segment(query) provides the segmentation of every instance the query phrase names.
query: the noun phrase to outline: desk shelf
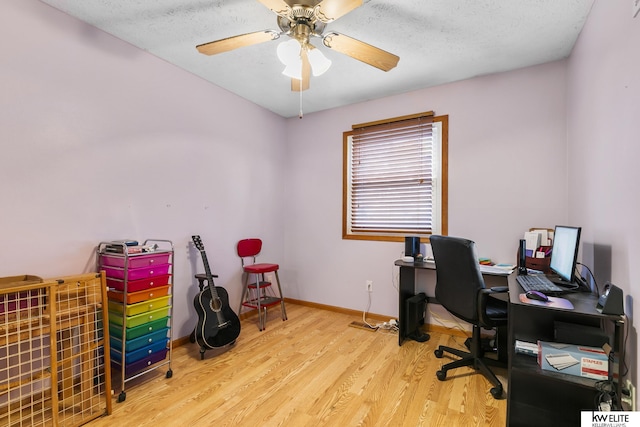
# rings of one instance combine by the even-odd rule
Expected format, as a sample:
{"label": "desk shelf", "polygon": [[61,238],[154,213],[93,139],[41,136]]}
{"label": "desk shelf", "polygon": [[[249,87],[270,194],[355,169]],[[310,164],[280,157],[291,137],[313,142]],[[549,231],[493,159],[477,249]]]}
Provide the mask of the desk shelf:
{"label": "desk shelf", "polygon": [[[554,322],[559,321],[603,329],[610,335],[616,357],[620,360],[624,360],[624,334],[625,316],[604,315],[596,311],[597,296],[584,293],[573,293],[562,296],[572,302],[574,309],[570,310],[527,304],[519,301],[519,294],[523,292],[514,277],[509,277],[510,292],[509,321],[509,377],[507,411],[507,426],[580,425],[580,411],[595,410],[595,400],[598,394],[596,387],[598,380],[544,370],[538,366],[536,357],[515,352],[515,340],[531,342],[544,341],[554,341]],[[621,385],[616,383],[619,408],[621,403]],[[620,378],[620,363],[616,373],[611,365],[609,371]]]}

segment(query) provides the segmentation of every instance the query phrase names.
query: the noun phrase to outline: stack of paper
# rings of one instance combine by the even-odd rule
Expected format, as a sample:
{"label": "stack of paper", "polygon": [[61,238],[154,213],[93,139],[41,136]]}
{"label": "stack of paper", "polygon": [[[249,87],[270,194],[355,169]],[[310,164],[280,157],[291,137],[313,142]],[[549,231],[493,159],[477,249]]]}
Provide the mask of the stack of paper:
{"label": "stack of paper", "polygon": [[537,232],[524,232],[524,236],[526,243],[526,255],[529,257],[534,257],[536,250],[540,247],[541,243],[541,234]]}
{"label": "stack of paper", "polygon": [[575,365],[579,363],[577,359],[570,354],[566,353],[562,353],[560,354],[550,354],[546,355],[546,359],[549,364],[554,368],[558,370],[562,370]]}

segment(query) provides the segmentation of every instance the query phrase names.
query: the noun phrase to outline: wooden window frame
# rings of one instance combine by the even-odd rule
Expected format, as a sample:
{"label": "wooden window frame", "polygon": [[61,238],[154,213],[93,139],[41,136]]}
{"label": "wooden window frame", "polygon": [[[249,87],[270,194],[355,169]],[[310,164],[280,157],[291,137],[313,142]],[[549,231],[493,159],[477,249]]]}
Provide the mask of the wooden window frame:
{"label": "wooden window frame", "polygon": [[[428,237],[432,234],[441,234],[446,235],[448,231],[448,115],[434,116],[433,112],[427,112],[353,125],[351,131],[343,132],[343,199],[342,222],[342,239],[354,240],[392,241],[403,242],[406,235],[419,236],[423,242],[428,241]],[[440,123],[440,131],[441,139],[439,148],[440,152],[439,178],[440,192],[439,203],[436,207],[439,211],[440,224],[437,233],[421,233],[396,231],[391,232],[371,230],[364,232],[355,233],[350,232],[349,216],[350,196],[350,168],[349,161],[351,157],[349,138],[359,129],[419,118],[432,116],[432,121]]]}

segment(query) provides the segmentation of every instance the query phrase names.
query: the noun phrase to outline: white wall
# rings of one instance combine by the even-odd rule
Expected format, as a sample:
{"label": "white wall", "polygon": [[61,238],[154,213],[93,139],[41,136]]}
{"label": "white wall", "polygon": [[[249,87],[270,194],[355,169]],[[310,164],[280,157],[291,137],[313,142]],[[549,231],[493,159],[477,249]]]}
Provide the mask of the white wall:
{"label": "white wall", "polygon": [[596,0],[587,22],[570,57],[568,72],[568,158],[570,206],[569,213],[571,223],[583,225],[583,262],[591,267],[601,288],[608,280],[623,290],[625,295],[625,310],[633,325],[630,329],[627,348],[631,354],[628,361],[633,383],[637,384],[637,359],[638,349],[637,326],[634,315],[638,306],[635,296],[640,294],[638,264],[640,257],[640,222],[637,215],[640,210],[640,168],[638,162],[640,151],[638,140],[640,111],[640,15],[632,19],[631,2]]}
{"label": "white wall", "polygon": [[221,278],[215,283],[227,288],[235,311],[239,302],[241,265],[234,246],[241,237],[261,237],[265,242],[265,255],[277,262],[283,261],[284,223],[282,216],[285,123],[284,119],[35,0],[1,2],[0,13],[2,64],[0,71],[0,198],[2,205],[0,212],[0,276],[32,274],[47,278],[95,270],[94,248],[100,241],[127,238],[172,240],[175,246],[174,338],[189,335],[197,318],[192,302],[198,288],[192,274],[204,271],[198,252],[188,250],[191,234],[201,234],[212,269]]}
{"label": "white wall", "polygon": [[367,305],[366,280],[374,280],[374,290],[370,312],[397,316],[397,268],[392,265],[404,249],[404,243],[341,240],[342,189],[342,132],[349,130],[353,124],[432,110],[438,115],[449,114],[449,234],[471,238],[476,241],[479,254],[500,262],[515,262],[518,240],[529,227],[552,227],[567,220],[565,100],[565,62],[561,61],[518,71],[487,76],[313,114],[288,120],[288,167],[286,226],[286,264],[293,271],[287,278],[288,295],[294,298],[361,310]]}

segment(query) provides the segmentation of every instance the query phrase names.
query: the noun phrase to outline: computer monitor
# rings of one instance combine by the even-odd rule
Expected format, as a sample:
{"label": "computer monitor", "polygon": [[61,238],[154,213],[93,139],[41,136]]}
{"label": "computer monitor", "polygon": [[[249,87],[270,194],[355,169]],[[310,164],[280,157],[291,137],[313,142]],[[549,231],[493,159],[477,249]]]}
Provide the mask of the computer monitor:
{"label": "computer monitor", "polygon": [[574,283],[574,272],[575,272],[580,239],[581,227],[556,226],[555,229],[550,264],[551,271],[558,275],[563,282]]}

